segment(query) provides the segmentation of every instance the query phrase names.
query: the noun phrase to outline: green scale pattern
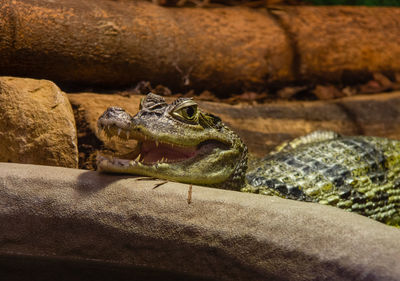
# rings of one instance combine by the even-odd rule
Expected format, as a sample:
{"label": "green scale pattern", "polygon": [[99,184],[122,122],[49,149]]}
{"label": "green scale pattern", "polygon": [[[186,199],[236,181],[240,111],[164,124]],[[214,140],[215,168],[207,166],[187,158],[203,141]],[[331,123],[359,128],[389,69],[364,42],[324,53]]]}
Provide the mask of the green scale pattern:
{"label": "green scale pattern", "polygon": [[263,159],[258,167],[248,172],[247,177],[248,186],[241,191],[272,195],[277,195],[284,198],[315,202],[334,206],[363,215],[387,224],[400,226],[400,141],[374,137],[339,137],[328,140],[303,144],[297,147],[270,155]]}

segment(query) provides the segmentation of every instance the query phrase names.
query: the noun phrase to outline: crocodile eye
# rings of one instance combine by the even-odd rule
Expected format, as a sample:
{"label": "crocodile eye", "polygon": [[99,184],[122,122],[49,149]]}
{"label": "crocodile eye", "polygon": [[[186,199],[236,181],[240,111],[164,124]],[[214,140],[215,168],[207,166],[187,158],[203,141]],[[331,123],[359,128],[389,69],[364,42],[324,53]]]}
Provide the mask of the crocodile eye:
{"label": "crocodile eye", "polygon": [[199,116],[198,105],[193,100],[189,99],[183,101],[175,106],[170,112],[171,115],[175,118],[184,122],[192,124],[196,124],[198,121]]}
{"label": "crocodile eye", "polygon": [[176,115],[182,119],[187,121],[194,122],[197,120],[197,105],[190,105],[192,106],[187,106],[180,109],[175,112],[175,117]]}
{"label": "crocodile eye", "polygon": [[198,120],[198,114],[197,105],[192,105],[188,106],[182,107],[177,110],[175,110],[172,112],[172,116],[182,121],[185,121],[189,123],[196,123]]}
{"label": "crocodile eye", "polygon": [[192,120],[196,117],[197,110],[197,106],[192,105],[194,106],[189,106],[182,109],[181,108],[182,115],[185,119]]}

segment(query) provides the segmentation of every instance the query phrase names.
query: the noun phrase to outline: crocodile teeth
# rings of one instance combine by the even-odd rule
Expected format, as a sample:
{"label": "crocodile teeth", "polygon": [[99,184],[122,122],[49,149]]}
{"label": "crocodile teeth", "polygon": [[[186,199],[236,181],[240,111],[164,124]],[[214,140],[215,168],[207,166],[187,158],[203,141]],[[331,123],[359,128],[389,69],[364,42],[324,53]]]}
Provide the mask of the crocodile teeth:
{"label": "crocodile teeth", "polygon": [[121,130],[121,128],[118,128],[118,134],[117,132],[118,136],[120,136]]}
{"label": "crocodile teeth", "polygon": [[130,166],[134,166],[135,163],[132,159],[129,163]]}
{"label": "crocodile teeth", "polygon": [[140,160],[141,154],[139,154],[135,160],[137,162],[141,161]]}
{"label": "crocodile teeth", "polygon": [[129,138],[130,132],[128,131],[126,131],[126,136],[128,140]]}
{"label": "crocodile teeth", "polygon": [[159,146],[159,142],[157,140],[155,142],[157,148]]}
{"label": "crocodile teeth", "polygon": [[163,156],[161,160],[160,161],[160,162],[164,162],[165,158]]}

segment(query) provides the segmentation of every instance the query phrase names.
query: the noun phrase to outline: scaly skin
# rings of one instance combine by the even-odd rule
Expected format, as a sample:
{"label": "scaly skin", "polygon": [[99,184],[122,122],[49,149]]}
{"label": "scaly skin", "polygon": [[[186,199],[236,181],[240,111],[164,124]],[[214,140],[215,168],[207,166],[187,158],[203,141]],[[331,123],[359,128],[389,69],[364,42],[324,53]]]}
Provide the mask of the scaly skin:
{"label": "scaly skin", "polygon": [[156,177],[176,181],[278,196],[285,198],[327,204],[355,212],[385,223],[400,226],[400,142],[383,138],[369,137],[342,137],[333,132],[318,131],[284,144],[261,161],[257,167],[246,174],[247,164],[247,148],[236,134],[223,124],[218,117],[201,111],[193,100],[181,98],[169,105],[165,103],[164,99],[154,94],[149,94],[141,103],[141,110],[133,117],[119,108],[110,108],[99,118],[98,128],[110,137],[117,135],[122,139],[138,139],[138,146],[128,159],[109,158],[102,156],[98,156],[98,170],[107,172],[126,173]]}
{"label": "scaly skin", "polygon": [[[100,131],[104,131],[108,137],[118,136],[122,139],[134,139],[139,140],[137,147],[128,160],[112,159],[102,156],[98,157],[98,170],[108,172],[125,173],[149,176],[182,182],[205,185],[237,190],[245,184],[245,172],[247,168],[247,148],[236,134],[224,125],[218,117],[201,111],[197,108],[197,104],[191,99],[181,98],[168,105],[162,97],[150,93],[141,102],[140,110],[133,118],[121,108],[111,107],[98,119],[98,127]],[[178,150],[179,160],[175,155],[174,150]]]}

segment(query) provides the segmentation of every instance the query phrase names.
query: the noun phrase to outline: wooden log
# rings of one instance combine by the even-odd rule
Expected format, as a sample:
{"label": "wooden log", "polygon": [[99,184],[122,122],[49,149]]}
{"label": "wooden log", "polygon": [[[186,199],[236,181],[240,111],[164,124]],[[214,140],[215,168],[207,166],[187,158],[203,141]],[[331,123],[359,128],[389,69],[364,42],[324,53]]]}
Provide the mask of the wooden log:
{"label": "wooden log", "polygon": [[0,70],[0,74],[46,78],[54,81],[98,85],[112,87],[131,85],[142,80],[148,80],[155,84],[160,83],[173,88],[184,88],[185,84],[193,88],[213,89],[226,92],[246,86],[263,84],[266,76],[273,80],[278,80],[289,75],[291,58],[288,43],[278,24],[266,12],[242,8],[192,9],[167,8],[140,1],[72,0],[47,1],[43,0],[5,0],[0,2]]}
{"label": "wooden log", "polygon": [[392,7],[381,7],[377,8],[365,7],[311,7],[298,7],[290,6],[277,10],[270,10],[290,39],[293,53],[292,71],[296,81],[318,82],[322,81],[349,84],[364,81],[370,78],[371,73],[378,72],[383,72],[392,77],[394,72],[400,72],[400,9]]}
{"label": "wooden log", "polygon": [[391,8],[341,7],[284,7],[261,10],[238,7],[201,9],[197,8],[171,8],[161,7],[148,2],[95,0],[61,0],[57,1],[35,0],[2,0],[0,4],[0,75],[24,76],[50,79],[59,83],[94,85],[111,87],[130,86],[145,79],[155,84],[163,84],[175,90],[195,89],[200,90],[207,89],[224,96],[247,89],[259,90],[265,87],[284,85],[289,82],[319,82],[352,83],[366,80],[375,72],[384,72],[390,75],[400,71],[400,18],[400,9]]}

